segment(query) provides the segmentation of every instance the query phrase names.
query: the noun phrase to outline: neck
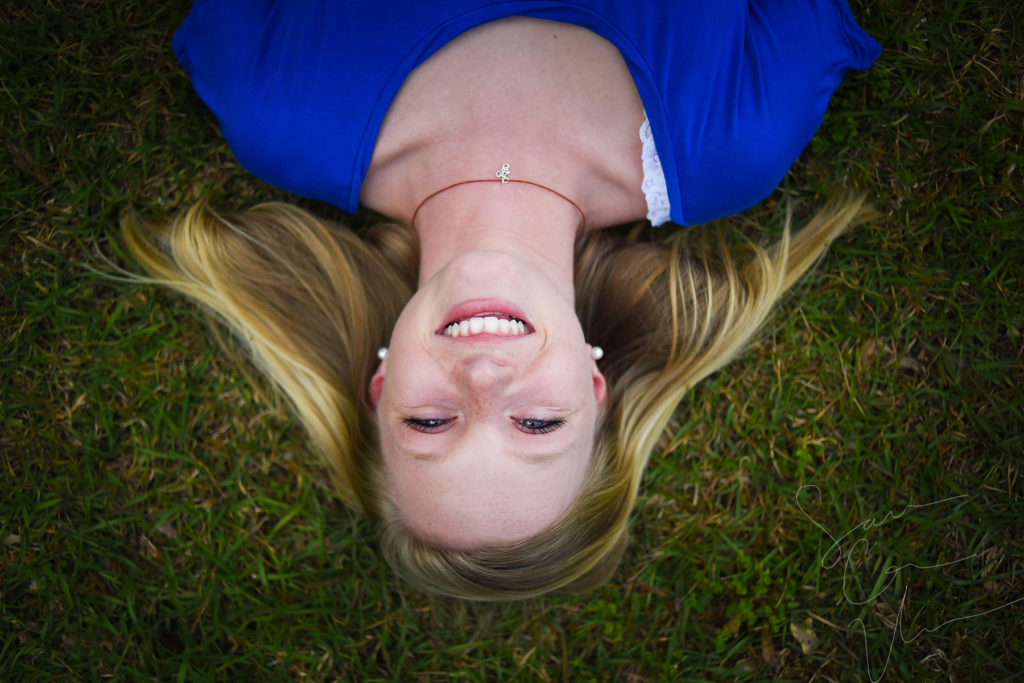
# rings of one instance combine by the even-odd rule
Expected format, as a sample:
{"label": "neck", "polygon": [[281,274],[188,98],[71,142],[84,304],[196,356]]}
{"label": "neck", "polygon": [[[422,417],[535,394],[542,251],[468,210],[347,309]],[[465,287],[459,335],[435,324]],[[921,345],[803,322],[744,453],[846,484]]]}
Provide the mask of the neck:
{"label": "neck", "polygon": [[526,183],[501,183],[496,178],[494,182],[467,183],[455,185],[429,198],[419,209],[414,226],[420,241],[420,271],[419,282],[421,286],[455,257],[473,251],[497,251],[518,255],[545,270],[569,301],[574,301],[573,277],[575,241],[583,225],[582,210],[568,199],[542,187]]}
{"label": "neck", "polygon": [[[507,179],[501,174],[507,174],[509,164],[505,164],[497,174],[502,184],[513,183],[519,183],[533,186],[551,193],[570,203],[580,215],[581,222],[577,230],[578,235],[587,231],[586,216],[582,208],[573,200],[559,192],[539,183],[527,180]],[[432,193],[422,200],[413,212],[410,225],[415,229],[417,215],[424,204],[438,195],[449,190],[462,185],[495,182],[490,179],[477,179],[455,182]]]}

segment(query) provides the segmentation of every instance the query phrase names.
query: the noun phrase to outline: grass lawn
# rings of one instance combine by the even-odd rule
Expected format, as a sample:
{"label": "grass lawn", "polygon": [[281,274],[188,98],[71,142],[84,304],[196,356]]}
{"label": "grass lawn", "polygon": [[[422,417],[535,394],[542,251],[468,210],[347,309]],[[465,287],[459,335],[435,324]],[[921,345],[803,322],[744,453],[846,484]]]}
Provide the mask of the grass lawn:
{"label": "grass lawn", "polygon": [[783,307],[748,355],[695,390],[679,408],[679,424],[653,459],[627,553],[611,583],[587,596],[558,596],[507,605],[438,600],[398,584],[380,558],[369,526],[338,503],[296,426],[215,344],[200,312],[169,292],[114,280],[112,263],[131,268],[118,241],[118,216],[131,206],[148,216],[163,214],[217,186],[236,205],[286,196],[251,177],[236,163],[170,50],[170,39],[189,2],[26,1],[0,3],[0,438],[0,680],[391,680],[395,681],[1008,680],[1024,671],[1024,324],[1021,154],[1024,125],[1024,6],[1009,0],[851,0],[854,13],[886,49],[873,70],[845,80],[816,138],[773,196],[729,223],[751,233],[777,231],[788,204],[805,217],[838,187],[869,194],[882,217],[842,239]]}

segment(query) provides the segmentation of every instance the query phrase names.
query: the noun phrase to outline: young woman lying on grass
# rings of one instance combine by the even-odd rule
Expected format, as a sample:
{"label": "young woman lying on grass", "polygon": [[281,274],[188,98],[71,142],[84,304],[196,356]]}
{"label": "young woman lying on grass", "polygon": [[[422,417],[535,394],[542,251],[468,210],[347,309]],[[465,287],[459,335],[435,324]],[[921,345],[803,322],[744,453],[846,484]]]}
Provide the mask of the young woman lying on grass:
{"label": "young woman lying on grass", "polygon": [[196,2],[173,44],[240,161],[262,178],[295,193],[332,202],[351,214],[361,205],[390,218],[357,233],[284,203],[264,204],[240,213],[219,213],[203,201],[165,222],[124,221],[126,243],[154,281],[176,288],[215,312],[292,405],[316,447],[331,465],[339,493],[379,526],[384,553],[401,576],[428,590],[465,598],[500,599],[591,588],[606,580],[618,562],[648,455],[687,389],[740,353],[780,297],[841,231],[866,215],[860,200],[836,201],[796,233],[769,246],[732,245],[703,231],[670,227],[656,243],[611,227],[633,222],[692,224],[740,211],[769,194],[819,126],[829,98],[845,72],[869,67],[880,49],[853,21],[843,0],[779,2],[654,2],[639,10],[611,0],[412,3],[378,9],[352,3],[225,1]]}

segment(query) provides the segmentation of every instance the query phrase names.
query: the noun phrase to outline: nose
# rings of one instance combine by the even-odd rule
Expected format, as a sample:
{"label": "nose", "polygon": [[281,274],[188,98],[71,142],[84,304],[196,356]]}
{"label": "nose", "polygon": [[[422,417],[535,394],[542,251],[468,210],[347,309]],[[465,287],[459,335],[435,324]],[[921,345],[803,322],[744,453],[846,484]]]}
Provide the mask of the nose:
{"label": "nose", "polygon": [[515,371],[508,360],[498,355],[488,354],[481,354],[465,360],[456,366],[455,371],[470,390],[477,394],[478,398],[485,398],[491,394],[497,389],[507,384]]}

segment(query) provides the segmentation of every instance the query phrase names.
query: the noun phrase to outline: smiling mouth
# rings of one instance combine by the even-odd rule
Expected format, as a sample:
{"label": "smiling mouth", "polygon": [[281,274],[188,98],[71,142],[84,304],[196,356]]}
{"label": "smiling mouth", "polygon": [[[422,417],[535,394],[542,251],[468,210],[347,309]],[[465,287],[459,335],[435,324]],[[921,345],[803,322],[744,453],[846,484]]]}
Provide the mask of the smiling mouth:
{"label": "smiling mouth", "polygon": [[533,332],[532,328],[524,321],[508,314],[496,312],[485,312],[454,320],[445,325],[439,333],[445,336],[456,338],[483,335],[510,337],[526,335]]}

